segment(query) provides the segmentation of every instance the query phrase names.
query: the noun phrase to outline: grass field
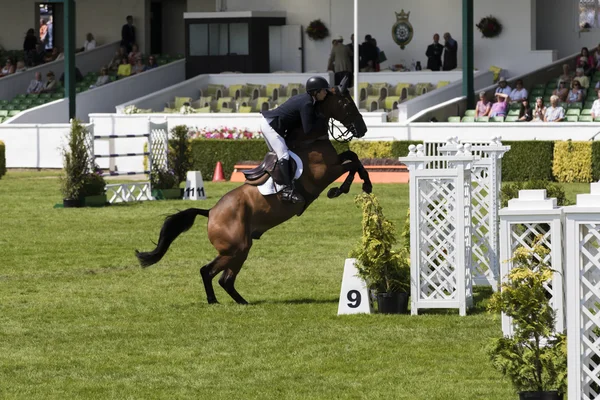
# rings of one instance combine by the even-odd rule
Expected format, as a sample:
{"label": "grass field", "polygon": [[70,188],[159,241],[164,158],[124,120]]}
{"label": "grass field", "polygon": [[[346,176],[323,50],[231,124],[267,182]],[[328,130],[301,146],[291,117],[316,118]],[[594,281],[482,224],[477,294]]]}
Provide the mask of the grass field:
{"label": "grass field", "polygon": [[[199,216],[194,227],[176,241],[162,262],[146,270],[139,268],[133,249],[151,250],[165,215],[190,206],[208,208],[236,184],[206,182],[206,201],[160,201],[92,209],[52,209],[61,199],[55,173],[9,172],[0,183],[0,399],[487,399],[517,399],[509,383],[492,369],[485,352],[490,339],[501,335],[499,318],[484,312],[485,296],[479,291],[477,308],[465,318],[452,311],[415,316],[388,316],[382,315],[336,316],[344,259],[360,237],[360,211],[352,201],[360,186],[354,185],[351,194],[331,201],[323,196],[302,216],[267,233],[256,243],[237,281],[237,289],[252,305],[239,307],[214,281],[220,305],[207,305],[198,269],[216,255],[206,237],[206,220]],[[378,185],[374,187],[388,217],[402,227],[408,204],[408,185]],[[569,196],[589,190],[589,185],[569,185]]]}

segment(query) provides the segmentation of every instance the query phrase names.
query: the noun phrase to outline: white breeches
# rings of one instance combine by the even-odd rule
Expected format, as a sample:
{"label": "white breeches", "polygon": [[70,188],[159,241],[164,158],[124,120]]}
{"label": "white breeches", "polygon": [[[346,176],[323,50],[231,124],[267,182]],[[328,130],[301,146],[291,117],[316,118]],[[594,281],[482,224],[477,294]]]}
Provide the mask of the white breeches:
{"label": "white breeches", "polygon": [[265,119],[267,118],[262,117],[261,124],[261,131],[269,149],[275,152],[278,159],[289,159],[289,152],[284,138],[279,135],[269,124],[270,120]]}

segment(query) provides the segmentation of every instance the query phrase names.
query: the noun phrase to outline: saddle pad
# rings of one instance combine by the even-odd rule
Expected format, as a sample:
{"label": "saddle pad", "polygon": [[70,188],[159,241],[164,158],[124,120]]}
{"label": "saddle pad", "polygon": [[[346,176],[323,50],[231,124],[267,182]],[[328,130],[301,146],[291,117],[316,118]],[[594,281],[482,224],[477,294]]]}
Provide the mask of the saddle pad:
{"label": "saddle pad", "polygon": [[[268,177],[270,178],[263,184],[258,187],[259,192],[263,195],[268,195],[275,194],[281,191],[285,186],[275,183],[272,177]],[[289,150],[290,157],[293,158],[297,166],[295,174],[293,179],[298,179],[301,175],[303,171],[303,164],[300,158],[296,154]]]}

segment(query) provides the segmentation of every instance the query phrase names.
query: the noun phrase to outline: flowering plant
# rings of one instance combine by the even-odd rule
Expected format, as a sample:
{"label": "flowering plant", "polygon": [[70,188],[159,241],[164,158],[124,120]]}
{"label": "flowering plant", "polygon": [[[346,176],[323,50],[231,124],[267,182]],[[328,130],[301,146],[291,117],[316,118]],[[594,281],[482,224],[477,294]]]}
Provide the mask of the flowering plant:
{"label": "flowering plant", "polygon": [[306,33],[310,39],[315,40],[322,40],[328,36],[329,36],[329,30],[321,20],[319,19],[311,21],[306,29]]}
{"label": "flowering plant", "polygon": [[152,189],[171,189],[177,187],[179,182],[177,177],[175,173],[172,169],[168,169],[162,168],[155,164],[150,174],[150,181]]}
{"label": "flowering plant", "polygon": [[182,114],[191,114],[196,113],[195,109],[190,106],[186,105],[184,105],[180,108],[179,113]]}
{"label": "flowering plant", "polygon": [[262,133],[258,131],[251,131],[247,129],[242,129],[235,127],[230,128],[226,127],[218,128],[205,128],[188,131],[188,137],[191,139],[258,139],[262,138]]}
{"label": "flowering plant", "polygon": [[480,21],[476,26],[480,31],[484,37],[488,38],[492,38],[500,35],[502,31],[502,26],[496,18],[492,16],[488,16],[481,19]]}
{"label": "flowering plant", "polygon": [[151,113],[152,111],[153,110],[144,109],[140,109],[138,108],[134,105],[129,105],[124,108],[123,111],[124,114],[132,114]]}

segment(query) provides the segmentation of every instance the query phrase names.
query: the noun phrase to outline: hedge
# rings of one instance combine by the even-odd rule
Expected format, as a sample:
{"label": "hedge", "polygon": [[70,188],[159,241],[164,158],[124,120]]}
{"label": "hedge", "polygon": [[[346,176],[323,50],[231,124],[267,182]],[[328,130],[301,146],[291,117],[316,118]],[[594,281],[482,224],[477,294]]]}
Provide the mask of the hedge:
{"label": "hedge", "polygon": [[507,141],[502,144],[511,146],[511,150],[506,153],[503,157],[502,164],[502,181],[508,181],[553,180],[553,175],[552,170],[554,151],[554,141]]}
{"label": "hedge", "polygon": [[0,179],[6,172],[6,166],[5,149],[5,145],[1,140],[0,143]]}
{"label": "hedge", "polygon": [[556,181],[563,183],[569,183],[578,182],[589,183],[592,179],[592,142],[574,142],[569,140],[565,141],[556,142],[554,147],[553,168],[553,174]]}
{"label": "hedge", "polygon": [[600,181],[600,141],[593,141],[592,144],[592,161],[591,159],[592,167],[592,180],[598,182],[596,181]]}

